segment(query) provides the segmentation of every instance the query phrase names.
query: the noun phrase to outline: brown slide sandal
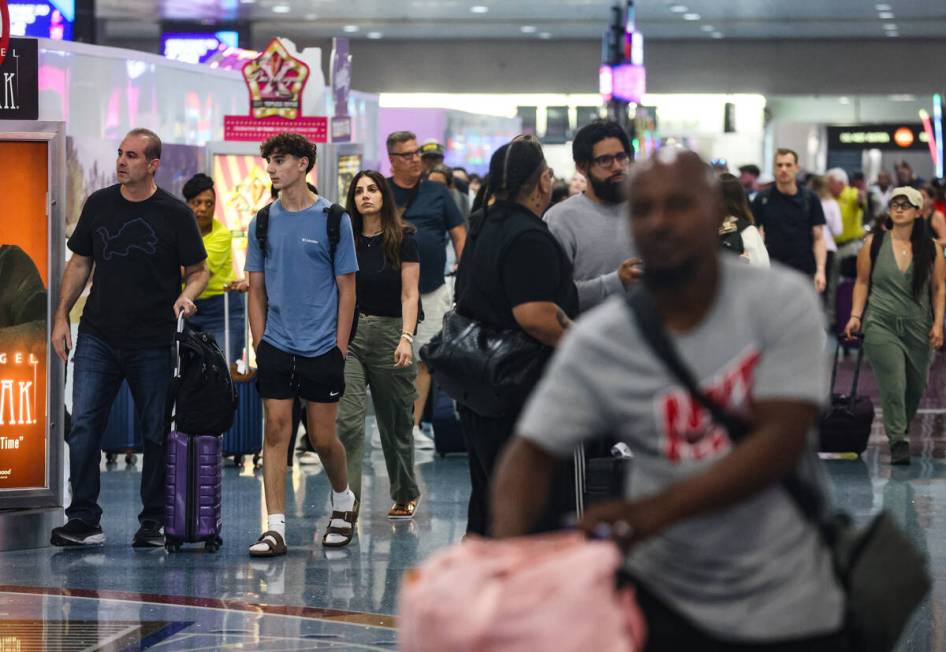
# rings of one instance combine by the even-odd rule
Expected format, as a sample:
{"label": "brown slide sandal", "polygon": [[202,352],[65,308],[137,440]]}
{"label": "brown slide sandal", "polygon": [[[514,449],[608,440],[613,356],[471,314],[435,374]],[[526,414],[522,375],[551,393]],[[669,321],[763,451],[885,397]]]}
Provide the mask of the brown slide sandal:
{"label": "brown slide sandal", "polygon": [[[330,524],[323,536],[322,542],[324,547],[335,548],[343,547],[349,544],[353,539],[360,503],[356,500],[354,507],[351,511],[345,512],[337,511],[333,511],[330,518]],[[333,520],[341,520],[347,522],[350,527],[338,527],[330,525]],[[335,534],[345,538],[337,542],[328,542],[327,537],[331,534]]]}
{"label": "brown slide sandal", "polygon": [[278,532],[272,531],[265,531],[259,538],[256,543],[262,543],[268,546],[268,549],[264,551],[255,551],[250,549],[249,553],[251,557],[273,557],[282,556],[287,554],[287,547],[283,538]]}

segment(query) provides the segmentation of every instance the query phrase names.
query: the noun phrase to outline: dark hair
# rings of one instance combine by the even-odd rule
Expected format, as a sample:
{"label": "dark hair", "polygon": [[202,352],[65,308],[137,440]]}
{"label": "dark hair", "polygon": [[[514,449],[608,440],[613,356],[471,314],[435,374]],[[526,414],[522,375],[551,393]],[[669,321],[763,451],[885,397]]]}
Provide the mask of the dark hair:
{"label": "dark hair", "polygon": [[386,142],[386,148],[388,153],[392,152],[395,145],[413,140],[416,140],[416,135],[410,131],[395,131],[388,135]]}
{"label": "dark hair", "polygon": [[453,172],[460,172],[468,176],[469,177],[470,176],[468,172],[465,167],[459,166],[454,166],[452,169]]}
{"label": "dark hair", "polygon": [[572,148],[574,161],[576,165],[586,166],[591,164],[593,156],[593,149],[596,144],[607,138],[614,138],[620,141],[625,152],[631,154],[631,145],[627,133],[617,122],[599,119],[591,122],[580,129],[575,135]]}
{"label": "dark hair", "polygon": [[442,164],[439,164],[432,167],[428,174],[428,179],[430,174],[437,173],[442,174],[447,182],[447,186],[452,188],[454,184],[453,171],[450,167]]}
{"label": "dark hair", "polygon": [[295,133],[285,132],[271,137],[260,146],[261,156],[268,161],[272,157],[278,155],[290,155],[300,159],[307,158],[307,173],[312,170],[316,162],[317,150],[316,145],[307,140],[304,136]]}
{"label": "dark hair", "polygon": [[535,187],[541,173],[545,168],[545,159],[540,143],[534,136],[520,135],[495,151],[491,158],[487,183],[489,187],[489,192],[499,199],[514,201],[531,192]]}
{"label": "dark hair", "polygon": [[404,233],[413,233],[416,229],[411,225],[403,222],[396,207],[396,202],[391,187],[383,176],[379,172],[372,170],[362,170],[355,175],[348,189],[346,203],[346,209],[351,218],[356,245],[359,249],[366,244],[362,234],[364,222],[364,218],[358,210],[355,198],[355,193],[358,182],[364,177],[370,178],[378,187],[382,196],[382,204],[380,208],[380,218],[383,236],[383,246],[385,257],[394,269],[400,269],[401,264],[400,253]]}
{"label": "dark hair", "polygon": [[479,211],[486,205],[489,200],[489,196],[487,194],[489,190],[487,183],[481,183],[480,187],[477,192],[471,205],[471,214]]}
{"label": "dark hair", "polygon": [[752,164],[748,164],[739,167],[738,170],[741,173],[748,173],[758,178],[761,174],[761,169],[756,165]]}
{"label": "dark hair", "polygon": [[161,158],[162,150],[162,142],[159,136],[154,132],[148,129],[142,128],[135,128],[128,132],[126,137],[131,136],[143,137],[148,139],[149,143],[145,146],[144,151],[145,158],[149,162],[153,160]]}
{"label": "dark hair", "polygon": [[942,200],[943,196],[942,190],[934,184],[930,182],[928,182],[919,187],[919,191],[920,190],[926,193],[929,198],[935,201],[939,201]]}
{"label": "dark hair", "polygon": [[186,201],[188,201],[205,191],[209,190],[215,192],[213,179],[204,173],[197,173],[186,182],[182,189],[182,194]]}
{"label": "dark hair", "polygon": [[562,180],[556,180],[553,186],[552,195],[550,203],[550,208],[555,205],[563,201],[569,197],[569,185]]}
{"label": "dark hair", "polygon": [[729,173],[724,173],[718,176],[721,196],[726,216],[740,217],[748,220],[750,224],[755,224],[745,191],[737,177]]}
{"label": "dark hair", "polygon": [[790,155],[793,156],[794,162],[797,165],[799,160],[797,152],[789,148],[777,148],[775,155],[776,158],[780,156]]}
{"label": "dark hair", "polygon": [[[281,191],[273,186],[270,186],[270,192],[272,200],[277,200]],[[318,195],[318,189],[311,182],[307,182],[306,185],[309,191],[310,191],[314,194]]]}

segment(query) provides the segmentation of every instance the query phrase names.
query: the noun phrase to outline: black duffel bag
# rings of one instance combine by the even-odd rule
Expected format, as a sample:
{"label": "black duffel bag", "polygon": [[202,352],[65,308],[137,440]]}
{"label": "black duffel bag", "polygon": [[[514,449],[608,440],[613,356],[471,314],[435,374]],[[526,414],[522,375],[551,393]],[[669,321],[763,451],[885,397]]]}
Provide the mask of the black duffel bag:
{"label": "black duffel bag", "polygon": [[538,381],[553,350],[519,329],[498,330],[452,310],[444,315],[442,331],[421,349],[420,355],[436,382],[451,398],[481,416],[497,418],[519,408]]}

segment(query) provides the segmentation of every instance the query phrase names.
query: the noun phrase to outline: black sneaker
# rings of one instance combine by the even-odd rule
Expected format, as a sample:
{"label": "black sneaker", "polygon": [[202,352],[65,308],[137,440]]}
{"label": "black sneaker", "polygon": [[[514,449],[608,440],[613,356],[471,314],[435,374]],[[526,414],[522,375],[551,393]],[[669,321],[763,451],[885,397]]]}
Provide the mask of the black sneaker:
{"label": "black sneaker", "polygon": [[133,548],[162,547],[165,545],[164,530],[161,525],[152,521],[144,521],[134,536],[132,544]]}
{"label": "black sneaker", "polygon": [[911,460],[910,453],[909,442],[904,440],[899,440],[891,444],[891,465],[911,465]]}
{"label": "black sneaker", "polygon": [[50,545],[64,547],[104,545],[105,541],[105,536],[100,526],[91,526],[78,519],[71,519],[63,526],[52,529]]}

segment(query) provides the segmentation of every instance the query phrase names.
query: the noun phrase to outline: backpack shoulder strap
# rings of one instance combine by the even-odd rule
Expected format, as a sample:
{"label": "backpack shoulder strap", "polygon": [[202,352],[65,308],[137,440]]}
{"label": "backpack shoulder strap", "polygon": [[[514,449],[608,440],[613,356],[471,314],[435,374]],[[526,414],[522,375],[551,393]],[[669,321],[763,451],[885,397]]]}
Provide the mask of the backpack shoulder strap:
{"label": "backpack shoulder strap", "polygon": [[345,209],[337,203],[333,203],[330,207],[326,209],[327,219],[327,231],[329,243],[329,250],[331,262],[334,268],[336,250],[341,238],[340,232],[342,215],[346,213]]}
{"label": "backpack shoulder strap", "polygon": [[885,236],[885,232],[881,230],[876,233],[873,238],[871,243],[870,250],[871,272],[871,276],[873,275],[873,271],[884,241]]}
{"label": "backpack shoulder strap", "polygon": [[256,216],[255,231],[255,235],[259,245],[262,254],[264,258],[267,254],[267,243],[268,225],[270,214],[270,208],[271,204],[269,204],[259,209]]}

